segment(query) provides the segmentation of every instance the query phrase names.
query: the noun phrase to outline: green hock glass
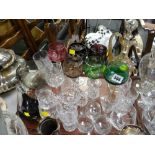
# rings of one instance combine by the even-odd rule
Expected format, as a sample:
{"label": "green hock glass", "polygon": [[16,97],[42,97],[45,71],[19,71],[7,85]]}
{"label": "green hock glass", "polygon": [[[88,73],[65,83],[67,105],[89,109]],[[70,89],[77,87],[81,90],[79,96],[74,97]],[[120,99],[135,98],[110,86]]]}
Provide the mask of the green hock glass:
{"label": "green hock glass", "polygon": [[105,67],[104,59],[100,56],[94,55],[90,55],[92,56],[87,56],[83,65],[83,70],[86,76],[90,78],[95,79],[99,78],[103,76],[103,74]]}

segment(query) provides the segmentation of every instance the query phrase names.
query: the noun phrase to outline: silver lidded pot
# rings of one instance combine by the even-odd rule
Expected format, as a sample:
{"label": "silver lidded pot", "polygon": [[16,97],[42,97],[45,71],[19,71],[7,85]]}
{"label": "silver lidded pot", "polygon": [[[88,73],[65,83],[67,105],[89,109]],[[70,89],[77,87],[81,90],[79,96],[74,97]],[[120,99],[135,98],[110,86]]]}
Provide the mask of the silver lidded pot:
{"label": "silver lidded pot", "polygon": [[1,71],[7,68],[13,64],[16,58],[16,56],[13,50],[9,49],[0,48],[0,71]]}
{"label": "silver lidded pot", "polygon": [[0,94],[8,91],[14,88],[15,88],[15,87],[18,82],[17,75],[16,76],[16,71],[19,66],[24,66],[22,67],[26,66],[26,61],[22,58],[20,56],[16,56],[12,50],[4,49],[0,49]]}

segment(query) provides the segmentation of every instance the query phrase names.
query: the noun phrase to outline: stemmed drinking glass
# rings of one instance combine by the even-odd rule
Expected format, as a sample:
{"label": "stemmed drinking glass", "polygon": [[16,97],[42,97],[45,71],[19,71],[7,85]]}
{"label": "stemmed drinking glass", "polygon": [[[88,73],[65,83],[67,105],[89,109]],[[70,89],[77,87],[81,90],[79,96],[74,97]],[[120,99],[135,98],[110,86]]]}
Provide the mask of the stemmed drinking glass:
{"label": "stemmed drinking glass", "polygon": [[143,56],[140,62],[139,67],[139,74],[141,81],[145,81],[146,80],[152,82],[154,85],[155,75],[155,61],[154,63],[155,55],[155,48],[153,45],[151,52],[152,53],[149,53]]}
{"label": "stemmed drinking glass", "polygon": [[39,70],[40,70],[48,85],[52,87],[56,87],[56,88],[60,86],[63,82],[64,80],[64,76],[61,64],[60,62],[54,63],[49,59],[47,51],[40,51],[36,53],[35,53],[33,57],[33,59]]}
{"label": "stemmed drinking glass", "polygon": [[48,57],[48,52],[45,50],[40,51],[36,52],[33,56],[33,59],[37,67],[44,76],[45,74],[46,73],[48,68],[52,68],[53,66],[53,65]]}
{"label": "stemmed drinking glass", "polygon": [[110,114],[110,116],[109,114],[111,124],[118,130],[120,130],[125,126],[123,125],[134,124],[136,123],[136,111],[133,105],[138,96],[139,95],[134,93],[136,92],[132,90],[132,81],[131,79],[127,79],[129,80],[124,84],[118,86],[112,85],[109,84],[109,90],[110,92],[108,96],[103,98],[101,98],[101,103],[103,111]]}
{"label": "stemmed drinking glass", "polygon": [[39,105],[39,109],[40,115],[42,118],[50,116],[50,117],[55,118],[56,118],[56,108],[57,102],[55,101],[55,97],[52,91],[49,87],[45,86],[41,88],[38,88],[35,92],[35,94],[37,98]]}
{"label": "stemmed drinking glass", "polygon": [[98,55],[89,55],[91,56],[86,56],[83,66],[83,70],[86,76],[93,79],[98,79],[96,78],[102,77],[103,72],[105,67],[105,63],[103,57],[102,57]]}
{"label": "stemmed drinking glass", "polygon": [[90,79],[90,77],[87,81],[88,89],[88,97],[93,100],[94,100],[99,97],[100,93],[100,87],[102,84],[101,80],[99,79]]}
{"label": "stemmed drinking glass", "polygon": [[53,63],[53,67],[49,68],[46,73],[45,77],[46,77],[45,79],[48,85],[52,87],[57,88],[61,86],[63,84],[64,80],[64,74],[62,68],[61,63]]}
{"label": "stemmed drinking glass", "polygon": [[77,127],[77,122],[78,120],[77,121],[78,114],[77,109],[78,108],[74,107],[71,109],[67,109],[63,106],[60,104],[56,107],[56,108],[58,116],[58,117],[61,121],[65,130],[69,132],[70,132],[74,131]]}
{"label": "stemmed drinking glass", "polygon": [[92,130],[93,132],[94,125],[93,127],[93,122],[87,115],[83,115],[79,117],[78,118],[78,128],[81,133],[88,134],[88,135],[91,134]]}
{"label": "stemmed drinking glass", "polygon": [[149,132],[149,133],[154,135],[155,133],[155,105],[148,107],[146,107],[142,113],[142,115],[143,121],[145,126]]}
{"label": "stemmed drinking glass", "polygon": [[97,134],[106,135],[110,133],[112,128],[112,126],[109,121],[106,115],[105,114],[103,115],[99,115],[95,121],[94,124],[95,131]]}
{"label": "stemmed drinking glass", "polygon": [[102,110],[101,107],[100,103],[96,101],[89,100],[86,106],[85,107],[85,111],[86,115],[94,121],[95,119],[96,121],[96,118],[100,115],[101,115]]}
{"label": "stemmed drinking glass", "polygon": [[155,55],[155,48],[153,45],[151,52],[152,53],[149,53],[144,56],[143,57],[140,62],[139,67],[139,74],[140,78],[138,91],[141,97],[141,101],[139,105],[144,109],[152,106],[155,105],[154,100],[155,102],[155,81],[154,83],[155,77],[155,61],[154,63]]}
{"label": "stemmed drinking glass", "polygon": [[67,77],[65,77],[65,81],[64,82],[61,86],[61,91],[60,93],[57,97],[59,98],[59,102],[61,102],[61,104],[67,108],[77,107],[80,101],[81,97],[81,92],[79,88],[75,82],[71,79]]}
{"label": "stemmed drinking glass", "polygon": [[58,41],[56,42],[50,43],[48,49],[48,57],[51,61],[55,62],[59,62],[63,61],[66,57],[67,51],[65,46],[62,42]]}
{"label": "stemmed drinking glass", "polygon": [[136,119],[137,115],[136,110],[134,107],[131,107],[130,111],[129,111],[125,113],[120,111],[121,112],[117,111],[112,111],[110,115],[110,121],[113,126],[118,130],[122,130],[124,126],[125,127],[126,125],[133,124],[131,125],[136,125]]}
{"label": "stemmed drinking glass", "polygon": [[7,111],[2,111],[0,108],[0,133],[4,135],[27,135],[28,133],[27,129],[21,119],[16,115]]}

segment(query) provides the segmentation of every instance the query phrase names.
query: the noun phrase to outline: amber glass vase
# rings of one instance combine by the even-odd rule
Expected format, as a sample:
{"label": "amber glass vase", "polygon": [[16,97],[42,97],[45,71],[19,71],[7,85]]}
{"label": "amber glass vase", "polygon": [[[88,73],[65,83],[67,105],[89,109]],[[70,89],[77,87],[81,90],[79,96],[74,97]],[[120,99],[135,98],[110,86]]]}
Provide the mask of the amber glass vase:
{"label": "amber glass vase", "polygon": [[63,68],[64,74],[68,76],[69,77],[74,78],[79,77],[82,73],[82,66],[83,62],[82,58],[78,55],[68,55],[64,62],[63,63]]}

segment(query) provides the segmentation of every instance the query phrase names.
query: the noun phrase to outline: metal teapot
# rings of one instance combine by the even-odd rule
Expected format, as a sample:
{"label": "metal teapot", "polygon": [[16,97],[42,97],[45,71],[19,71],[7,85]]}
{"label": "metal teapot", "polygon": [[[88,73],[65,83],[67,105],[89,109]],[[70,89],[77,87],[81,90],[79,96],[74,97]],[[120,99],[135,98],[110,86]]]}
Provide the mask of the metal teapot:
{"label": "metal teapot", "polygon": [[17,75],[16,76],[16,71],[19,66],[25,66],[26,64],[25,60],[22,58],[18,56],[16,56],[16,59],[13,64],[9,66],[9,67],[5,69],[0,72],[0,93],[6,92],[14,88],[15,88],[15,87],[18,82]]}
{"label": "metal teapot", "polygon": [[14,62],[16,58],[16,56],[13,50],[9,49],[0,48],[0,71],[5,69],[12,65]]}

